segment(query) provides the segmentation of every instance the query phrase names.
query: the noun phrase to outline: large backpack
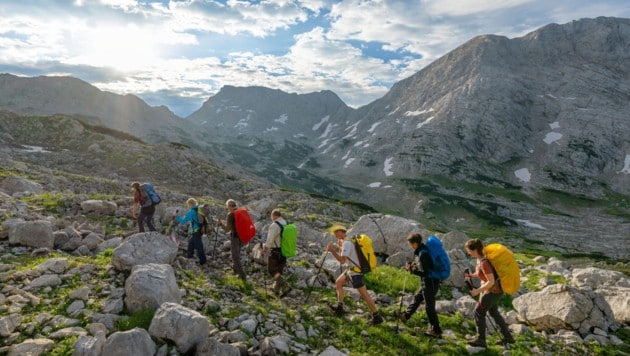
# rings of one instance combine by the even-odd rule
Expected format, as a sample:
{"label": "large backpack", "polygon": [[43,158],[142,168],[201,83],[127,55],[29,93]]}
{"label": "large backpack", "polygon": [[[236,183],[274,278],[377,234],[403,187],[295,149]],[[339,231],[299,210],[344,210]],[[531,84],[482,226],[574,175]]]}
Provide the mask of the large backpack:
{"label": "large backpack", "polygon": [[245,244],[249,242],[256,234],[256,229],[254,225],[250,215],[246,208],[240,207],[234,211],[235,228],[241,242]]}
{"label": "large backpack", "polygon": [[159,204],[162,200],[155,190],[151,183],[144,183],[140,186],[141,204],[142,207],[147,207]]}
{"label": "large backpack", "polygon": [[497,243],[486,246],[483,250],[485,257],[489,261],[496,272],[500,286],[503,292],[509,295],[516,293],[520,287],[520,271],[516,260],[512,251],[505,246]]}
{"label": "large backpack", "polygon": [[280,246],[282,254],[285,258],[293,257],[297,255],[297,237],[298,233],[297,228],[294,224],[287,224],[283,226],[279,221],[275,222],[280,226],[281,230],[281,246]]}
{"label": "large backpack", "polygon": [[195,209],[197,213],[197,218],[200,231],[201,230],[202,234],[207,234],[211,232],[211,230],[209,222],[210,213],[210,209],[209,205],[205,204],[204,205],[200,205],[193,208],[194,209]]}
{"label": "large backpack", "polygon": [[428,277],[431,278],[441,280],[446,280],[450,275],[451,266],[449,257],[445,250],[441,241],[436,236],[432,235],[427,239],[426,244],[433,266],[432,268],[428,270]]}
{"label": "large backpack", "polygon": [[373,249],[372,242],[371,238],[365,234],[361,234],[353,237],[350,241],[353,243],[359,260],[357,265],[356,261],[350,261],[359,267],[361,274],[367,274],[377,267],[377,261],[376,256]]}

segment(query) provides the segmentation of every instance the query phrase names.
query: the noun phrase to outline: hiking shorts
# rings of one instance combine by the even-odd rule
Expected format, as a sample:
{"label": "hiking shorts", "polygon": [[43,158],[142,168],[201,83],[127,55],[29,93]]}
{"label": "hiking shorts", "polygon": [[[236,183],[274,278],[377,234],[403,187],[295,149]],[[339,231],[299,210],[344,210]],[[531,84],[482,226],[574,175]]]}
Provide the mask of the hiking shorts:
{"label": "hiking shorts", "polygon": [[363,279],[363,274],[349,274],[349,275],[351,282],[352,287],[356,289],[360,288],[365,286],[364,277]]}
{"label": "hiking shorts", "polygon": [[148,216],[152,216],[155,212],[156,209],[154,204],[149,206],[140,208],[140,213],[143,215]]}
{"label": "hiking shorts", "polygon": [[268,271],[271,276],[273,276],[278,273],[282,274],[283,271],[286,266],[286,261],[287,263],[286,257],[283,256],[280,249],[273,248],[270,252],[268,259]]}

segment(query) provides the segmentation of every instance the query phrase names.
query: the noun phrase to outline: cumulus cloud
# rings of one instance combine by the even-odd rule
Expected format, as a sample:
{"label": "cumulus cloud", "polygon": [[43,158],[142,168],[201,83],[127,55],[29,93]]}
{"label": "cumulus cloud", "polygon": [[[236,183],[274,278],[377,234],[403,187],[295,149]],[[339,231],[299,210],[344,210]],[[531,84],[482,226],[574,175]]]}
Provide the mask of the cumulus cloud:
{"label": "cumulus cloud", "polygon": [[166,104],[184,117],[224,85],[248,86],[257,85],[301,93],[331,89],[351,106],[364,105],[384,95],[392,84],[413,74],[433,61],[476,35],[493,33],[510,37],[520,36],[548,23],[564,23],[584,17],[607,16],[630,17],[630,3],[626,0],[606,0],[595,2],[584,0],[507,0],[503,1],[475,0],[450,1],[364,0],[172,0],[165,2],[129,0],[76,0],[72,1],[22,0],[3,0],[0,9],[0,71],[21,75],[40,75],[63,74],[78,77],[102,89],[121,94],[135,93],[154,105]]}

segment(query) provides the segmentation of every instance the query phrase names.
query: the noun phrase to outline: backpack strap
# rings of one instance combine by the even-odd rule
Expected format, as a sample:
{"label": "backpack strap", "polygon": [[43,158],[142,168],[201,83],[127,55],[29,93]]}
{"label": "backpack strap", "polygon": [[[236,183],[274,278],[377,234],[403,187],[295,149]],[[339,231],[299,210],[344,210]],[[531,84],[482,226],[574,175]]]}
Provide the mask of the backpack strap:
{"label": "backpack strap", "polygon": [[491,267],[493,275],[494,275],[495,281],[501,290],[502,291],[503,289],[501,285],[500,277],[499,276],[496,270],[489,259],[485,257],[484,257],[480,260],[483,262],[484,260],[488,262]]}
{"label": "backpack strap", "polygon": [[[282,236],[284,228],[284,224],[283,226],[277,219],[275,222],[280,228],[280,245],[282,244]],[[276,248],[280,248],[282,246],[277,246]]]}

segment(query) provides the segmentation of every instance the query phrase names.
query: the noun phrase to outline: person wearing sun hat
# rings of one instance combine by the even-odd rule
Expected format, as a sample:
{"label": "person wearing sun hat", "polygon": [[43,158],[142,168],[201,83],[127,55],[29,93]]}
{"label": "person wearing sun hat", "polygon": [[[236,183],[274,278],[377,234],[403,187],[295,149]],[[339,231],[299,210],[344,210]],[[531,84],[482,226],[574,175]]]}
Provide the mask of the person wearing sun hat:
{"label": "person wearing sun hat", "polygon": [[[329,304],[329,306],[337,316],[343,316],[345,312],[343,306],[344,294],[343,287],[349,278],[353,287],[357,290],[370,309],[371,315],[368,319],[369,325],[376,325],[382,323],[383,319],[379,312],[373,300],[368,293],[362,273],[354,271],[349,268],[337,278],[335,283],[338,301],[337,304]],[[329,230],[337,239],[336,247],[332,242],[327,245],[327,251],[331,253],[343,266],[354,261],[358,261],[357,252],[353,243],[345,240],[347,230],[342,224],[334,224]]]}

